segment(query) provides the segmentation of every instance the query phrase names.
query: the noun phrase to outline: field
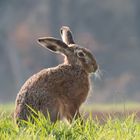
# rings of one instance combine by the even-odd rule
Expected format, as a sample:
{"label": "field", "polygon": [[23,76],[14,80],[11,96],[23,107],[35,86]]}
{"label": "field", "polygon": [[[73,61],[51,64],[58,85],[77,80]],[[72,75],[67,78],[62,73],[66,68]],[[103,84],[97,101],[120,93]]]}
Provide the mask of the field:
{"label": "field", "polygon": [[20,128],[18,128],[13,119],[13,108],[14,106],[10,104],[11,105],[1,105],[0,108],[0,140],[27,140],[25,139],[32,140],[86,140],[140,140],[140,121],[139,104],[126,104],[125,106],[120,104],[118,105],[99,105],[89,106],[83,107],[81,111],[83,112],[84,120],[83,124],[82,122],[81,124],[81,120],[78,120],[74,121],[70,124],[62,122],[58,122],[54,124],[51,124],[50,121],[45,119],[43,115],[39,113],[38,115],[38,119],[35,118],[35,123],[33,124],[29,122],[23,122],[24,126]]}

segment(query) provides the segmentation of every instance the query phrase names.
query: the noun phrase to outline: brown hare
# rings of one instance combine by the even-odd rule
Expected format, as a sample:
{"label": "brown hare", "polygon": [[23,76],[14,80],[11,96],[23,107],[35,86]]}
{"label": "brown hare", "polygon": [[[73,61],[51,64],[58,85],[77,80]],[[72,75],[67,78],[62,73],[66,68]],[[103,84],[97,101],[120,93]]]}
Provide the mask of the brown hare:
{"label": "brown hare", "polygon": [[16,99],[14,116],[17,123],[21,120],[28,120],[31,114],[31,109],[30,111],[29,106],[36,111],[40,111],[47,118],[49,113],[51,122],[65,118],[70,122],[75,118],[80,117],[79,108],[82,103],[86,100],[89,90],[89,77],[90,73],[94,73],[98,70],[98,66],[94,57],[88,49],[81,47],[75,43],[72,36],[72,32],[70,31],[69,27],[63,26],[60,30],[61,38],[62,36],[62,41],[51,37],[38,38],[38,43],[42,46],[48,49],[53,52],[62,54],[65,58],[63,63],[53,68],[44,69],[39,72],[28,79],[22,87],[18,94]]}

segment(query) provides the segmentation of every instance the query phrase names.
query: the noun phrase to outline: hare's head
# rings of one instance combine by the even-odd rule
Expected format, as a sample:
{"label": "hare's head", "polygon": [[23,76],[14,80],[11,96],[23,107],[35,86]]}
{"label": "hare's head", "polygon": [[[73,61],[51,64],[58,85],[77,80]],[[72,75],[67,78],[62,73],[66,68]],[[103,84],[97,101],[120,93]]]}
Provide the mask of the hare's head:
{"label": "hare's head", "polygon": [[65,56],[65,60],[64,63],[67,64],[74,65],[78,65],[82,67],[85,71],[89,73],[96,72],[96,71],[98,68],[98,66],[94,57],[91,52],[87,49],[76,44],[75,43],[73,39],[72,33],[69,28],[70,27],[63,26],[60,30],[61,38],[62,36],[62,41],[58,39],[56,39],[52,37],[47,37],[39,38],[38,41],[40,45],[54,52],[63,54]]}

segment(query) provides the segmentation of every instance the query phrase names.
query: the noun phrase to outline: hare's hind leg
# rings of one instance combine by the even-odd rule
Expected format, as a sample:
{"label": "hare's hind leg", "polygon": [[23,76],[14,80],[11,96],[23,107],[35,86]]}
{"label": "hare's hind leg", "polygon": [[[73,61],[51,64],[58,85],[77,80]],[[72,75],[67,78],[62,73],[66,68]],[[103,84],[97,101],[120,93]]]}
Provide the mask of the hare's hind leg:
{"label": "hare's hind leg", "polygon": [[27,107],[21,104],[17,105],[15,110],[14,115],[15,122],[19,125],[21,124],[21,120],[23,120],[27,121],[28,115],[29,117],[29,111],[28,113]]}

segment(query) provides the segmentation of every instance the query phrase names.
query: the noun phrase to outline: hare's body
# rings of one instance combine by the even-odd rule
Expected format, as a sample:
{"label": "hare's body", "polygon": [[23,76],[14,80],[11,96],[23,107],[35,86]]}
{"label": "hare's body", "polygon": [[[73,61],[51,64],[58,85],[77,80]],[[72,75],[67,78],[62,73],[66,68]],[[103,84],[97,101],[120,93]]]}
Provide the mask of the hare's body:
{"label": "hare's body", "polygon": [[56,119],[62,119],[62,117],[66,117],[69,121],[73,118],[76,113],[79,113],[79,108],[82,102],[84,102],[87,96],[89,88],[88,74],[78,66],[64,65],[60,65],[56,67],[55,68],[45,69],[34,75],[26,81],[26,82],[21,89],[18,95],[18,97],[16,101],[16,108],[15,117],[21,119],[27,120],[27,116],[30,114],[27,114],[27,113],[29,109],[27,105],[28,105],[34,109],[34,110],[42,112],[45,115],[47,115],[47,111],[52,113],[51,114],[51,121],[56,121]]}
{"label": "hare's body", "polygon": [[44,47],[45,47],[54,52],[63,54],[65,57],[64,63],[53,68],[45,69],[34,75],[30,78],[25,83],[19,92],[16,99],[16,106],[14,114],[16,121],[23,120],[28,120],[28,117],[33,113],[30,108],[33,108],[33,110],[42,112],[46,118],[50,115],[50,120],[54,123],[57,119],[61,119],[65,118],[70,121],[75,117],[76,118],[80,116],[79,109],[80,105],[85,101],[88,94],[89,88],[89,73],[95,73],[98,67],[94,58],[90,51],[85,48],[79,46],[74,43],[70,29],[67,27],[62,27],[60,33],[61,33],[62,41],[51,37],[42,38],[38,40],[39,44]]}

